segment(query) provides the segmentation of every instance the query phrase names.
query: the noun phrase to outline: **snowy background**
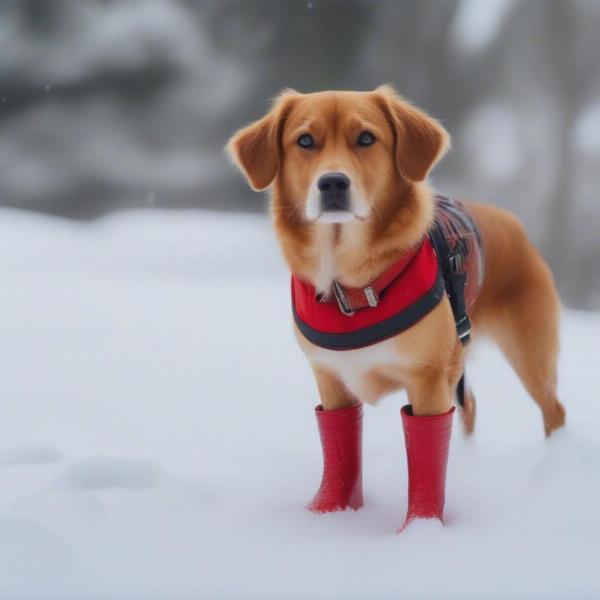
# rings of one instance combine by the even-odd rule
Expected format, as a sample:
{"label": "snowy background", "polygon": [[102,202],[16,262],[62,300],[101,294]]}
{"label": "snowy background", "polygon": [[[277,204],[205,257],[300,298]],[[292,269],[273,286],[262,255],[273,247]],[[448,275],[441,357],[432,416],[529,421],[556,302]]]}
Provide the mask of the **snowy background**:
{"label": "snowy background", "polygon": [[[0,0],[0,599],[221,598],[599,598],[600,406],[596,376],[600,317],[600,205],[598,198],[600,155],[600,2],[594,0],[283,1],[279,0]],[[357,513],[316,516],[302,509],[320,482],[321,455],[312,407],[318,402],[312,375],[291,334],[288,277],[258,195],[252,196],[221,154],[230,132],[264,112],[269,97],[286,85],[305,91],[327,88],[369,89],[386,81],[444,121],[454,138],[454,150],[435,173],[435,185],[444,192],[494,202],[517,212],[554,269],[564,303],[559,394],[567,409],[568,427],[546,442],[539,413],[497,351],[482,343],[469,370],[480,405],[475,437],[464,440],[457,420],[448,473],[447,527],[421,522],[397,536],[406,508],[406,471],[399,409],[406,399],[398,394],[365,411],[365,508]]]}
{"label": "snowy background", "polygon": [[565,310],[559,394],[568,411],[568,427],[546,442],[540,414],[497,351],[482,346],[469,373],[480,403],[475,438],[464,440],[456,420],[448,474],[447,527],[420,522],[396,536],[406,510],[406,469],[399,409],[406,399],[398,394],[365,411],[365,508],[359,512],[317,516],[302,508],[319,486],[321,459],[313,408],[318,400],[311,373],[291,334],[288,277],[267,223],[260,216],[224,216],[206,212],[125,212],[83,225],[6,209],[0,211],[0,269],[2,273],[0,361],[0,598],[250,598],[278,600],[282,598],[595,598],[599,597],[598,544],[600,537],[600,406],[596,373],[600,315]]}

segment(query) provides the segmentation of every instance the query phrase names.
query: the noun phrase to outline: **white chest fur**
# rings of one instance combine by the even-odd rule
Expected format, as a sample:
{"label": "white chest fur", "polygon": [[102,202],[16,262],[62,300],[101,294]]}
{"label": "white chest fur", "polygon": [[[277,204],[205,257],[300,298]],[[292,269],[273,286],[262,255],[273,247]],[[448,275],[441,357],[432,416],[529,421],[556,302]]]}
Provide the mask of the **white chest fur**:
{"label": "white chest fur", "polygon": [[354,396],[370,403],[378,399],[369,380],[369,375],[378,369],[398,367],[398,371],[409,362],[408,358],[399,353],[393,340],[386,340],[374,345],[354,350],[335,351],[322,348],[311,345],[307,347],[303,345],[303,349],[309,361],[313,366],[325,368],[336,376]]}

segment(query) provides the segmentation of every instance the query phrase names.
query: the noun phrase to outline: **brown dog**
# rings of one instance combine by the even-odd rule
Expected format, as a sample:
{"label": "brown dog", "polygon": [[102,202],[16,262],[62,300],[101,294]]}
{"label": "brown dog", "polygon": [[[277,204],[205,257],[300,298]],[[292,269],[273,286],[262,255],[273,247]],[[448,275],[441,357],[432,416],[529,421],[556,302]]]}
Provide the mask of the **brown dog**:
{"label": "brown dog", "polygon": [[[427,235],[433,219],[433,194],[426,182],[427,174],[449,148],[449,137],[442,125],[399,97],[390,86],[383,86],[371,92],[326,92],[307,94],[284,91],[266,116],[235,134],[228,145],[229,152],[254,190],[272,189],[272,217],[285,259],[296,276],[312,284],[320,296],[331,297],[334,280],[349,288],[364,288]],[[565,423],[565,410],[556,397],[559,301],[549,268],[529,241],[520,222],[510,213],[490,205],[470,203],[469,208],[481,232],[485,254],[485,280],[471,313],[474,335],[490,335],[497,343],[542,411],[546,436]],[[298,340],[314,370],[324,411],[342,409],[364,402],[373,403],[383,395],[405,387],[415,416],[441,415],[451,409],[455,387],[463,371],[464,349],[458,340],[451,307],[445,297],[427,316],[394,337],[365,348],[341,352],[312,345],[295,327]],[[328,207],[319,184],[327,174],[343,177],[339,186],[346,188],[342,207],[334,197]],[[462,413],[466,432],[473,431],[474,399],[468,393]]]}

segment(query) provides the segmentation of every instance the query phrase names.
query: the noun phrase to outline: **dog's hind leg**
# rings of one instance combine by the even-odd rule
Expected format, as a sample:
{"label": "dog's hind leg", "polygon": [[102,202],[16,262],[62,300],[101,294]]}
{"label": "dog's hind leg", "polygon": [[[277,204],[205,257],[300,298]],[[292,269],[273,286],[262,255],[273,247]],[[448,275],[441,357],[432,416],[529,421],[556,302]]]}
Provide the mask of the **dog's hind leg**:
{"label": "dog's hind leg", "polygon": [[538,263],[524,280],[529,279],[528,284],[512,291],[506,302],[500,307],[496,307],[493,323],[489,329],[506,357],[520,378],[528,392],[538,405],[542,412],[546,437],[565,424],[565,409],[557,398],[557,361],[559,345],[558,337],[559,317],[559,302],[549,270],[544,264],[542,269]]}
{"label": "dog's hind leg", "polygon": [[476,412],[476,404],[475,397],[470,386],[467,381],[466,374],[463,374],[456,387],[456,397],[460,415],[462,422],[465,435],[471,435],[474,431]]}
{"label": "dog's hind leg", "polygon": [[546,436],[565,424],[565,412],[556,395],[557,380],[558,328],[560,304],[550,269],[539,253],[528,240],[525,230],[516,217],[498,208],[487,205],[472,204],[471,207],[478,223],[484,241],[486,272],[484,283],[471,315],[475,333],[490,334],[496,341],[542,412]]}

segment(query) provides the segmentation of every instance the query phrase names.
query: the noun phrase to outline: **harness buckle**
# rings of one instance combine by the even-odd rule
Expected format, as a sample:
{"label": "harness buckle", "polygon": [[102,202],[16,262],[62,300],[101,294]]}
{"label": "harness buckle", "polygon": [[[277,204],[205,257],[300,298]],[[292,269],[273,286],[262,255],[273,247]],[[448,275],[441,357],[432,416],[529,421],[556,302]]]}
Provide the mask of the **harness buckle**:
{"label": "harness buckle", "polygon": [[460,239],[456,244],[453,251],[449,255],[448,259],[450,266],[451,271],[455,273],[459,272],[463,266],[467,257],[469,253],[469,248],[468,244],[466,240]]}
{"label": "harness buckle", "polygon": [[448,260],[450,265],[451,272],[455,273],[459,272],[462,266],[463,262],[463,256],[459,253],[455,253],[457,254],[450,255]]}
{"label": "harness buckle", "polygon": [[459,339],[463,345],[469,344],[472,326],[469,318],[465,313],[462,318],[456,323],[457,331]]}
{"label": "harness buckle", "polygon": [[369,287],[364,288],[363,292],[367,300],[369,307],[374,308],[379,305],[379,300],[376,292],[372,286],[367,286]]}
{"label": "harness buckle", "polygon": [[338,282],[334,280],[333,283],[334,294],[339,307],[342,313],[347,316],[351,316],[355,314],[355,311],[353,311],[344,293],[343,289]]}

